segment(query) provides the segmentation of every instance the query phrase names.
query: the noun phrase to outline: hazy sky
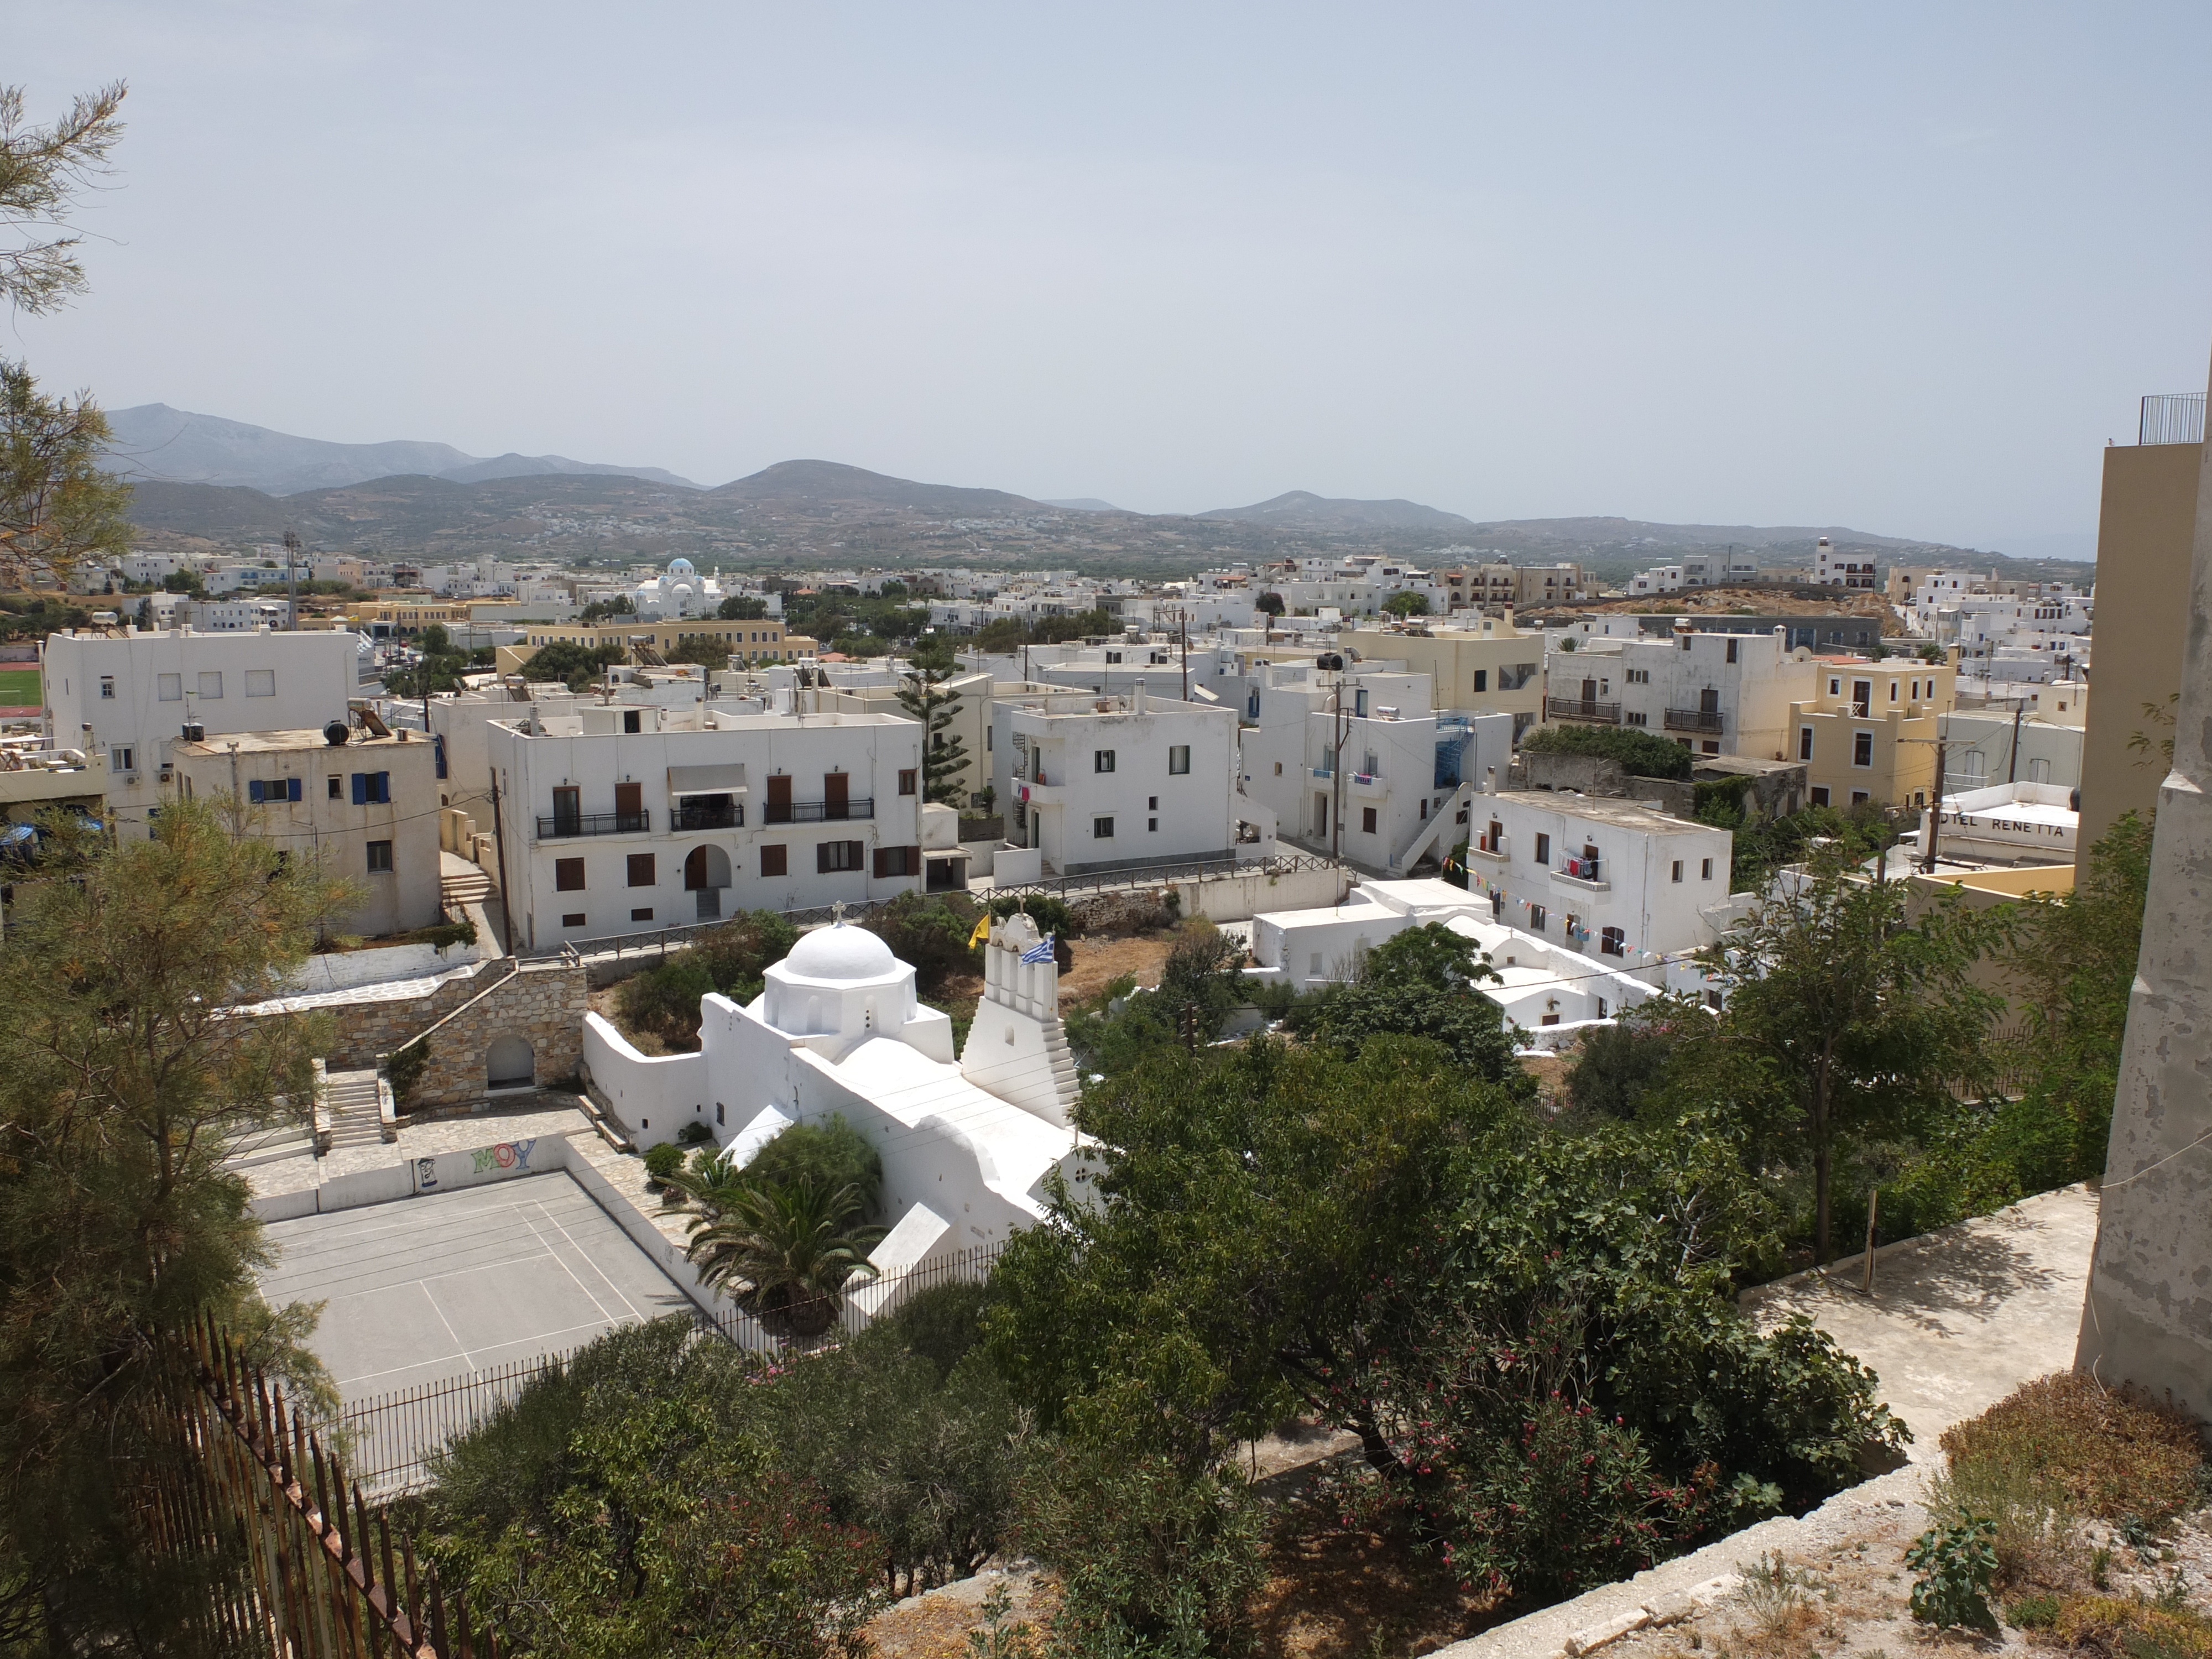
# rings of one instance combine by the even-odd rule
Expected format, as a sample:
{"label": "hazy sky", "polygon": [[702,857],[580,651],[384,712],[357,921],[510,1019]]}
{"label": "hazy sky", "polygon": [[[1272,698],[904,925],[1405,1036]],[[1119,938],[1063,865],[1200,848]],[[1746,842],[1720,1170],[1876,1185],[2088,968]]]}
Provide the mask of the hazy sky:
{"label": "hazy sky", "polygon": [[131,82],[118,174],[85,215],[94,291],[62,318],[13,320],[13,347],[51,382],[347,441],[407,437],[670,468],[713,484],[787,457],[826,457],[918,478],[1177,511],[1245,502],[1288,489],[1419,500],[1481,518],[1609,513],[1674,521],[1822,522],[2032,553],[2094,530],[2103,444],[2132,441],[2140,394],[2202,389],[2212,336],[2212,148],[2203,135],[2212,17],[2206,5],[1494,6],[575,5],[0,1],[0,78],[27,85],[38,118],[106,78]]}

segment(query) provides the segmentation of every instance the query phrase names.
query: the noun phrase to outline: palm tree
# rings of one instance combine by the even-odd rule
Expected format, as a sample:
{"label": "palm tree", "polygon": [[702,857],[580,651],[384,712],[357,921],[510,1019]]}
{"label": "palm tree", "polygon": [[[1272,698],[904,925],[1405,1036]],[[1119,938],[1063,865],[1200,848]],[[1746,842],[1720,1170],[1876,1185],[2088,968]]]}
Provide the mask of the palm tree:
{"label": "palm tree", "polygon": [[865,1250],[883,1235],[881,1228],[846,1229],[861,1203],[857,1189],[848,1185],[832,1190],[807,1182],[749,1188],[737,1183],[733,1171],[717,1184],[711,1177],[687,1175],[675,1178],[692,1216],[687,1253],[704,1284],[720,1287],[781,1338],[821,1335],[835,1320],[842,1289],[854,1276],[878,1272],[865,1257]]}

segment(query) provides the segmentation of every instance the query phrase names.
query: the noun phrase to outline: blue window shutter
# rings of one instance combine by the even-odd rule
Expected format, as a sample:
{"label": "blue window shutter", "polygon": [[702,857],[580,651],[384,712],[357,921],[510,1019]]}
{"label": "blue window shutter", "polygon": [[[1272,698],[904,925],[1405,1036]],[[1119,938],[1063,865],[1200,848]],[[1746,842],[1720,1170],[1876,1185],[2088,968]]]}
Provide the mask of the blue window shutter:
{"label": "blue window shutter", "polygon": [[446,750],[442,734],[434,735],[434,749],[435,762],[435,775],[441,780],[448,776]]}
{"label": "blue window shutter", "polygon": [[366,774],[351,774],[351,804],[366,805],[369,799],[368,790],[369,776]]}
{"label": "blue window shutter", "polygon": [[303,780],[296,775],[287,780],[287,798],[289,801],[296,803],[302,800]]}
{"label": "blue window shutter", "polygon": [[265,799],[264,781],[258,779],[248,781],[248,798],[250,802],[256,804],[263,803]]}
{"label": "blue window shutter", "polygon": [[379,772],[375,776],[374,799],[379,804],[390,803],[389,772]]}

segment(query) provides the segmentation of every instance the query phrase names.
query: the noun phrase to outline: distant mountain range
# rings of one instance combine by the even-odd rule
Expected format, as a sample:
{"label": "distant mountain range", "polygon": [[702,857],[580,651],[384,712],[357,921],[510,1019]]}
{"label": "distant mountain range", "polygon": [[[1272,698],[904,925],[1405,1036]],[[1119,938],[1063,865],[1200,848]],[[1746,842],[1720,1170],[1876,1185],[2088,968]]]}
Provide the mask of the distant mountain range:
{"label": "distant mountain range", "polygon": [[490,554],[614,566],[685,555],[698,562],[745,567],[967,565],[1167,576],[1237,561],[1367,551],[1407,558],[1582,560],[1607,580],[1696,550],[1755,549],[1774,565],[1808,564],[1818,537],[1881,558],[2080,576],[2082,568],[1870,534],[1845,526],[1674,525],[1607,517],[1480,521],[1408,501],[1336,499],[1296,490],[1251,505],[1188,515],[1133,514],[1095,497],[1044,501],[1000,490],[923,483],[817,459],[786,461],[710,489],[665,471],[513,455],[484,460],[437,443],[330,444],[154,404],[113,414],[116,460],[137,477],[133,520],[148,544],[218,545],[270,540],[295,528],[313,548],[443,559]]}
{"label": "distant mountain range", "polygon": [[276,496],[350,484],[399,474],[417,474],[467,483],[544,474],[623,475],[691,489],[690,481],[659,469],[576,462],[560,456],[526,457],[513,453],[495,458],[472,457],[446,443],[404,441],[368,444],[347,444],[298,437],[250,424],[153,404],[110,412],[109,465],[131,479],[249,487]]}

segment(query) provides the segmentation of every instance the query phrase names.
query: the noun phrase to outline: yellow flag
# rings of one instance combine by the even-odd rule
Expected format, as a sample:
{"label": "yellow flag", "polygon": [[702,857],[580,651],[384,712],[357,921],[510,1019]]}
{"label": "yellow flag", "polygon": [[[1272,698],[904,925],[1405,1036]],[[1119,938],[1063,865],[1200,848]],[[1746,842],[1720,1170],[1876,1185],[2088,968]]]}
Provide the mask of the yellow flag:
{"label": "yellow flag", "polygon": [[988,910],[978,920],[968,940],[968,946],[972,949],[986,942],[988,939],[991,917]]}

